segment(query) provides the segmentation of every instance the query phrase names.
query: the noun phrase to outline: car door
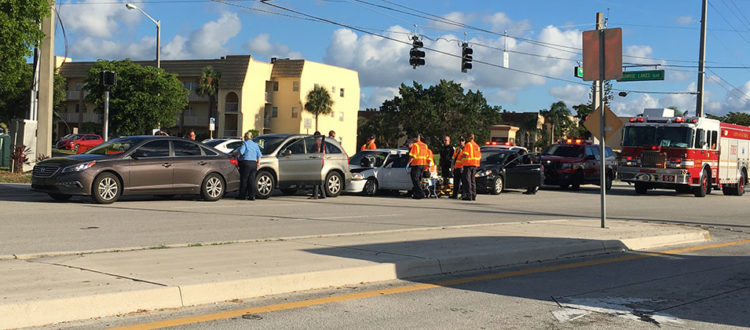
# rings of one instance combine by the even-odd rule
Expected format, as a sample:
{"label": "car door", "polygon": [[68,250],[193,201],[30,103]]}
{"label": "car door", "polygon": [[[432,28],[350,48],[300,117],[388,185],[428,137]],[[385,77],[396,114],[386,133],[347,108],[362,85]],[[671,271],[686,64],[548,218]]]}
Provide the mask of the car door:
{"label": "car door", "polygon": [[382,175],[384,182],[387,182],[387,188],[383,187],[383,189],[403,190],[407,190],[412,188],[410,173],[406,168],[408,161],[408,155],[404,154],[399,155],[391,155],[394,159],[392,163],[385,167]]}
{"label": "car door", "polygon": [[515,153],[507,153],[504,164],[504,169],[506,174],[505,181],[505,187],[510,188],[516,188],[525,186],[524,181],[525,183],[526,177],[525,168],[521,164],[519,155]]}
{"label": "car door", "polygon": [[199,145],[193,142],[185,140],[172,140],[173,160],[173,186],[175,193],[195,193],[199,192],[200,186],[211,165],[211,157],[203,156]]}
{"label": "car door", "polygon": [[600,164],[600,154],[598,146],[588,145],[590,146],[586,146],[585,159],[584,167],[583,171],[584,175],[584,181],[589,183],[594,182],[599,182]]}
{"label": "car door", "polygon": [[306,152],[305,144],[305,140],[301,138],[287,142],[285,146],[281,148],[278,154],[279,177],[280,185],[289,185],[302,183],[309,175],[307,167],[309,166],[310,159]]}
{"label": "car door", "polygon": [[130,155],[131,159],[128,166],[129,181],[124,184],[124,191],[132,193],[165,192],[172,190],[173,178],[173,160],[170,151],[170,141],[165,139],[161,139],[148,142],[138,148]]}

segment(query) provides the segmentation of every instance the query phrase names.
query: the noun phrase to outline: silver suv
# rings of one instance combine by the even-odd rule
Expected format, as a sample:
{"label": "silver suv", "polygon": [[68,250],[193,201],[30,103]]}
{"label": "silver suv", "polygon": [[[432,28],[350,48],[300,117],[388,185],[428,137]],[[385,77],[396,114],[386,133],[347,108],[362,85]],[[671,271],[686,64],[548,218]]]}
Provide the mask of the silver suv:
{"label": "silver suv", "polygon": [[324,187],[327,196],[332,197],[338,196],[352,180],[348,162],[348,156],[337,141],[330,139],[325,139],[326,154],[323,161],[321,153],[312,152],[315,143],[315,137],[311,135],[295,134],[268,134],[259,136],[252,139],[259,145],[263,155],[256,178],[258,191],[256,197],[264,199],[270,197],[274,188],[278,188],[285,194],[294,194],[300,189],[311,186],[323,179]]}

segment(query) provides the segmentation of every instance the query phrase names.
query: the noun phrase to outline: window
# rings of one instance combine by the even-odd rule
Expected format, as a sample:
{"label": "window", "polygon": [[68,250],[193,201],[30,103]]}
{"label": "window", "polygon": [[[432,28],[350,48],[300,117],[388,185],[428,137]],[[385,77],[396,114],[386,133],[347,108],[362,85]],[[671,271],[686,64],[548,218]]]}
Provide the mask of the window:
{"label": "window", "polygon": [[196,83],[192,81],[187,81],[189,82],[184,82],[183,84],[186,90],[187,89],[189,92],[190,93],[195,93],[195,87]]}
{"label": "window", "polygon": [[338,91],[340,92],[340,97],[344,97],[344,88],[342,88]]}
{"label": "window", "polygon": [[698,149],[702,149],[705,141],[705,137],[704,130],[702,129],[697,129],[696,132],[695,142],[694,147]]}
{"label": "window", "polygon": [[294,92],[298,92],[300,89],[300,82],[298,81],[294,81],[293,84],[293,90]]}
{"label": "window", "polygon": [[215,152],[207,148],[203,147],[201,147],[205,155],[212,156],[216,156],[219,155]]}
{"label": "window", "polygon": [[[321,153],[323,152],[325,147],[324,142],[322,137],[318,139],[314,137],[305,137],[305,142],[308,153]],[[320,145],[317,143],[321,143]]]}
{"label": "window", "polygon": [[274,118],[278,117],[278,107],[272,107],[272,112],[271,117]]}
{"label": "window", "polygon": [[344,121],[344,112],[339,112],[339,119],[340,121]]}
{"label": "window", "polygon": [[718,132],[716,131],[711,131],[711,140],[710,145],[709,143],[711,149],[717,149],[718,143]]}
{"label": "window", "polygon": [[80,112],[80,104],[76,104],[75,107],[75,112],[78,113]]}
{"label": "window", "polygon": [[99,137],[95,135],[87,135],[85,139],[86,140],[99,140]]}
{"label": "window", "polygon": [[291,117],[294,118],[298,118],[299,114],[299,108],[295,107],[292,107],[291,110]]}
{"label": "window", "polygon": [[319,84],[317,83],[315,83],[314,86],[315,89],[319,88]]}
{"label": "window", "polygon": [[326,141],[326,153],[329,154],[339,154],[343,153],[340,148],[333,144],[333,143]]}
{"label": "window", "polygon": [[279,89],[279,85],[278,81],[273,81],[272,84],[272,90],[274,91],[278,91]]}
{"label": "window", "polygon": [[597,160],[601,159],[600,158],[600,153],[597,146],[589,146],[587,147],[586,148],[586,156],[588,157],[592,157]]}
{"label": "window", "polygon": [[201,156],[201,151],[200,147],[196,144],[191,142],[185,141],[173,141],[174,155],[178,157]]}
{"label": "window", "polygon": [[233,150],[239,147],[244,143],[240,141],[235,141],[237,142],[232,142],[228,144],[227,143],[227,148],[231,150]]}
{"label": "window", "polygon": [[138,148],[133,154],[136,158],[144,158],[169,157],[169,140],[158,140],[149,142]]}
{"label": "window", "polygon": [[298,139],[287,146],[286,149],[287,150],[291,151],[292,154],[304,154],[305,152],[305,148],[304,139]]}
{"label": "window", "polygon": [[331,88],[331,94],[335,95],[336,93],[336,88],[337,87],[333,86]]}

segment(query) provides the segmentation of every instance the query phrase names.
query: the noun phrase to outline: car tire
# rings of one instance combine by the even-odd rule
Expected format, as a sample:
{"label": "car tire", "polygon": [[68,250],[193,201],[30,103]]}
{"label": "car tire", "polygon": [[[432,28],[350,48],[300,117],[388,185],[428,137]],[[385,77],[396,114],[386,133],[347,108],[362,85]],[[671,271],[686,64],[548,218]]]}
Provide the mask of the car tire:
{"label": "car tire", "polygon": [[204,178],[201,187],[201,196],[203,200],[208,201],[216,201],[222,198],[224,194],[226,189],[224,181],[221,176],[215,173],[211,173]]}
{"label": "car tire", "polygon": [[368,178],[368,179],[365,184],[363,190],[363,194],[367,196],[373,196],[377,193],[378,189],[378,183],[376,179],[374,178]]}
{"label": "car tire", "polygon": [[613,179],[613,177],[611,173],[607,173],[605,179],[605,189],[606,191],[610,191],[612,187]]}
{"label": "car tire", "polygon": [[325,192],[327,197],[336,197],[340,194],[344,187],[343,177],[340,173],[331,171],[327,174],[324,182],[324,186]]}
{"label": "car tire", "polygon": [[275,184],[275,180],[272,174],[268,171],[260,171],[256,177],[256,198],[263,199],[268,199],[272,195]]}
{"label": "car tire", "polygon": [[693,187],[693,193],[695,197],[704,197],[708,194],[710,194],[710,189],[709,174],[707,170],[704,170],[700,179],[700,185],[696,187]]}
{"label": "car tire", "polygon": [[526,194],[536,194],[538,191],[540,187],[538,186],[532,186],[527,188]]}
{"label": "car tire", "polygon": [[645,183],[641,182],[635,182],[634,187],[635,185],[635,190],[636,194],[642,195],[646,194],[648,190],[648,186]]}
{"label": "car tire", "polygon": [[294,195],[297,193],[298,189],[296,188],[280,188],[281,192],[286,195]]}
{"label": "car tire", "polygon": [[74,153],[78,154],[78,149],[79,151],[80,145],[78,144],[76,144],[73,148]]}
{"label": "car tire", "polygon": [[583,181],[583,175],[581,172],[577,172],[575,176],[572,179],[571,184],[570,186],[571,190],[578,191]]}
{"label": "car tire", "polygon": [[118,200],[122,192],[122,186],[117,176],[109,172],[105,172],[98,175],[94,180],[92,186],[92,199],[99,204],[110,204]]}
{"label": "car tire", "polygon": [[72,195],[64,194],[50,193],[49,196],[56,201],[67,201],[71,199]]}
{"label": "car tire", "polygon": [[504,182],[502,177],[498,176],[494,181],[493,179],[492,188],[489,192],[493,195],[498,195],[502,193],[504,186]]}

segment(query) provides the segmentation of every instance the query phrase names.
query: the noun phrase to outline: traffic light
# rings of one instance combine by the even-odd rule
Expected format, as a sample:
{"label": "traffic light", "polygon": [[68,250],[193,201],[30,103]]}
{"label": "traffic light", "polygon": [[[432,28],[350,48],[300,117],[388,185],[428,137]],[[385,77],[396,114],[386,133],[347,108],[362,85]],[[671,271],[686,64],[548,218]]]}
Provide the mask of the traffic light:
{"label": "traffic light", "polygon": [[100,72],[100,82],[103,87],[110,88],[115,86],[117,82],[117,75],[115,72],[111,71],[106,71],[106,70]]}
{"label": "traffic light", "polygon": [[423,42],[419,40],[418,36],[415,35],[412,37],[413,41],[413,45],[410,51],[410,55],[409,64],[413,66],[414,70],[418,66],[425,65],[425,52],[419,49],[423,47]]}
{"label": "traffic light", "polygon": [[575,77],[582,78],[583,76],[583,67],[576,66],[574,70],[574,75]]}
{"label": "traffic light", "polygon": [[464,42],[463,44],[462,42],[462,50],[461,67],[461,71],[465,73],[467,70],[472,69],[472,63],[473,58],[472,56],[473,52],[472,48],[468,48],[468,43]]}

